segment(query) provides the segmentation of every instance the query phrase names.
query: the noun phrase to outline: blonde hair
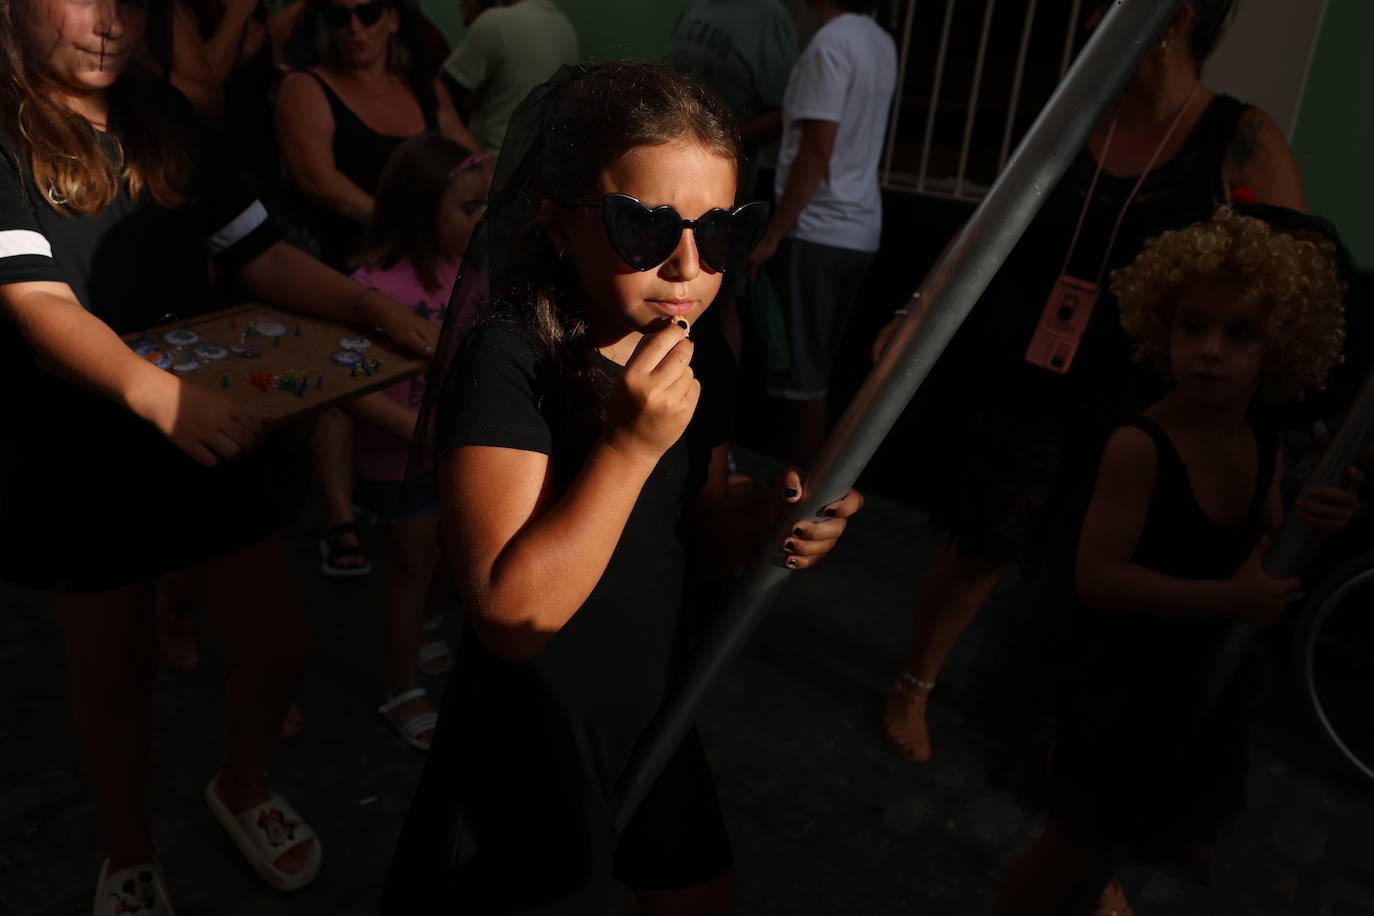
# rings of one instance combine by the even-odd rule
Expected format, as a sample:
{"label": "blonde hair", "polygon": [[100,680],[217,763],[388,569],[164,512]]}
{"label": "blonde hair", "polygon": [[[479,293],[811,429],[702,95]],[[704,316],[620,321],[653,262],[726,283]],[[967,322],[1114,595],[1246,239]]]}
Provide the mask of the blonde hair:
{"label": "blonde hair", "polygon": [[[134,199],[145,191],[162,207],[173,208],[188,202],[193,174],[183,135],[160,111],[154,100],[164,89],[134,62],[109,91],[111,118],[117,118],[126,135],[122,143],[112,136],[115,162],[102,149],[96,133],[86,119],[63,106],[43,87],[28,35],[30,17],[38,14],[38,0],[0,0],[0,124],[15,147],[8,151],[21,173],[28,171],[45,204],[60,214],[94,216],[115,200],[123,186]],[[149,30],[162,26],[157,17],[169,15],[166,0],[149,0]]]}
{"label": "blonde hair", "polygon": [[1235,279],[1242,288],[1240,302],[1260,305],[1265,336],[1270,348],[1259,393],[1272,400],[1300,399],[1307,389],[1324,389],[1330,372],[1343,361],[1345,282],[1340,278],[1334,242],[1318,231],[1289,233],[1223,206],[1209,219],[1153,238],[1131,266],[1112,272],[1110,286],[1119,303],[1123,328],[1138,341],[1133,358],[1151,361],[1169,378],[1172,328],[1177,302],[1186,288],[1202,276],[1221,275]]}

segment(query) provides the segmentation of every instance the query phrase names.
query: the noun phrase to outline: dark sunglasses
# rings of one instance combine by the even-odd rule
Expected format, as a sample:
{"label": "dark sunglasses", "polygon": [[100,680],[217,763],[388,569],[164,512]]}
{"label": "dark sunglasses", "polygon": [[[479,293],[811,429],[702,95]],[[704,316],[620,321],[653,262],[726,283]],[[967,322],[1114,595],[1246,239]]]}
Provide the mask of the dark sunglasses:
{"label": "dark sunglasses", "polygon": [[373,0],[351,7],[339,4],[325,3],[322,8],[322,16],[325,23],[330,29],[340,29],[348,26],[352,17],[356,15],[362,26],[369,27],[377,23],[388,5],[388,0]]}
{"label": "dark sunglasses", "polygon": [[672,206],[660,206],[651,209],[633,196],[610,192],[601,199],[573,199],[560,202],[565,206],[596,208],[603,210],[603,221],[610,245],[619,257],[636,270],[647,271],[665,262],[678,246],[684,229],[694,230],[697,250],[702,261],[715,271],[724,272],[743,262],[758,244],[768,225],[770,205],[757,200],[729,210],[715,207],[696,220],[683,219]]}

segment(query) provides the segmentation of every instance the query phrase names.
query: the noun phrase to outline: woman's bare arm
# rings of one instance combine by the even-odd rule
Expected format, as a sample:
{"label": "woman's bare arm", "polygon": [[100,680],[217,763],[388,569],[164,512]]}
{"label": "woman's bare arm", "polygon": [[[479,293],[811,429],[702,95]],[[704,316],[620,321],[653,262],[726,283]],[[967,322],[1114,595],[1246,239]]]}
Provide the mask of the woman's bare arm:
{"label": "woman's bare arm", "polygon": [[291,182],[317,205],[330,212],[364,223],[369,219],[373,208],[373,197],[337,169],[332,149],[335,125],[324,90],[310,74],[294,73],[286,76],[280,84],[274,119],[283,162]]}
{"label": "woman's bare arm", "polygon": [[1246,187],[1254,192],[1256,202],[1286,207],[1305,212],[1307,205],[1300,170],[1279,126],[1263,111],[1252,108],[1244,115],[1228,148],[1224,168],[1224,177],[1228,188]]}

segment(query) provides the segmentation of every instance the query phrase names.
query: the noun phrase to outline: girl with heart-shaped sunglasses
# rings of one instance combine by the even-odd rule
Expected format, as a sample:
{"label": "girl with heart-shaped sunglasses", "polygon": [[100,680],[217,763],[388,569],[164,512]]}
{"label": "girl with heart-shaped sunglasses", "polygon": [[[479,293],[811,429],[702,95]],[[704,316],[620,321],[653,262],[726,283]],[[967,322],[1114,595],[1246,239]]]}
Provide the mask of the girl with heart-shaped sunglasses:
{"label": "girl with heart-shaped sunglasses", "polygon": [[[619,62],[565,69],[518,108],[502,149],[487,213],[469,244],[426,396],[411,464],[437,444],[442,527],[467,612],[465,632],[429,757],[382,899],[384,914],[443,908],[466,912],[606,912],[615,878],[634,889],[645,913],[687,905],[699,911],[731,911],[731,852],[709,770],[695,734],[683,744],[625,830],[615,824],[616,791],[634,747],[670,692],[688,651],[684,588],[691,558],[699,569],[729,570],[752,551],[787,502],[801,499],[802,481],[795,469],[752,498],[730,496],[727,462],[733,367],[728,347],[704,327],[687,335],[720,291],[722,274],[744,262],[766,224],[766,205],[737,205],[738,139],[725,106],[689,78],[660,65]],[[777,562],[795,570],[813,565],[830,549],[863,500],[851,491],[777,545]],[[481,300],[486,317],[468,334],[457,318],[472,299]]]}

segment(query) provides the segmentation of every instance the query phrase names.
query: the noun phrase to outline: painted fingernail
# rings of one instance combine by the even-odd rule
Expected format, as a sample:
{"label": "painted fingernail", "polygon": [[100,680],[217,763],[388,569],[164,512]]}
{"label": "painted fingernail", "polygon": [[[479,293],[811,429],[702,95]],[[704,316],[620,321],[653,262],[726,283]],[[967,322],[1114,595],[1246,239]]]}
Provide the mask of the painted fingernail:
{"label": "painted fingernail", "polygon": [[787,557],[786,564],[788,567],[795,568],[797,564],[797,557]]}
{"label": "painted fingernail", "polygon": [[828,509],[824,509],[822,514],[827,517],[835,517],[837,513],[835,509],[831,508],[826,508]]}
{"label": "painted fingernail", "polygon": [[798,490],[795,488],[789,488],[784,488],[784,496],[789,499],[797,498],[798,494]]}
{"label": "painted fingernail", "polygon": [[793,529],[793,535],[800,537],[804,535],[803,529],[798,527]]}
{"label": "painted fingernail", "polygon": [[795,543],[790,540],[784,543],[784,550],[789,553],[795,552]]}
{"label": "painted fingernail", "polygon": [[675,322],[679,327],[685,331],[689,330],[689,323],[684,319],[678,318]]}

